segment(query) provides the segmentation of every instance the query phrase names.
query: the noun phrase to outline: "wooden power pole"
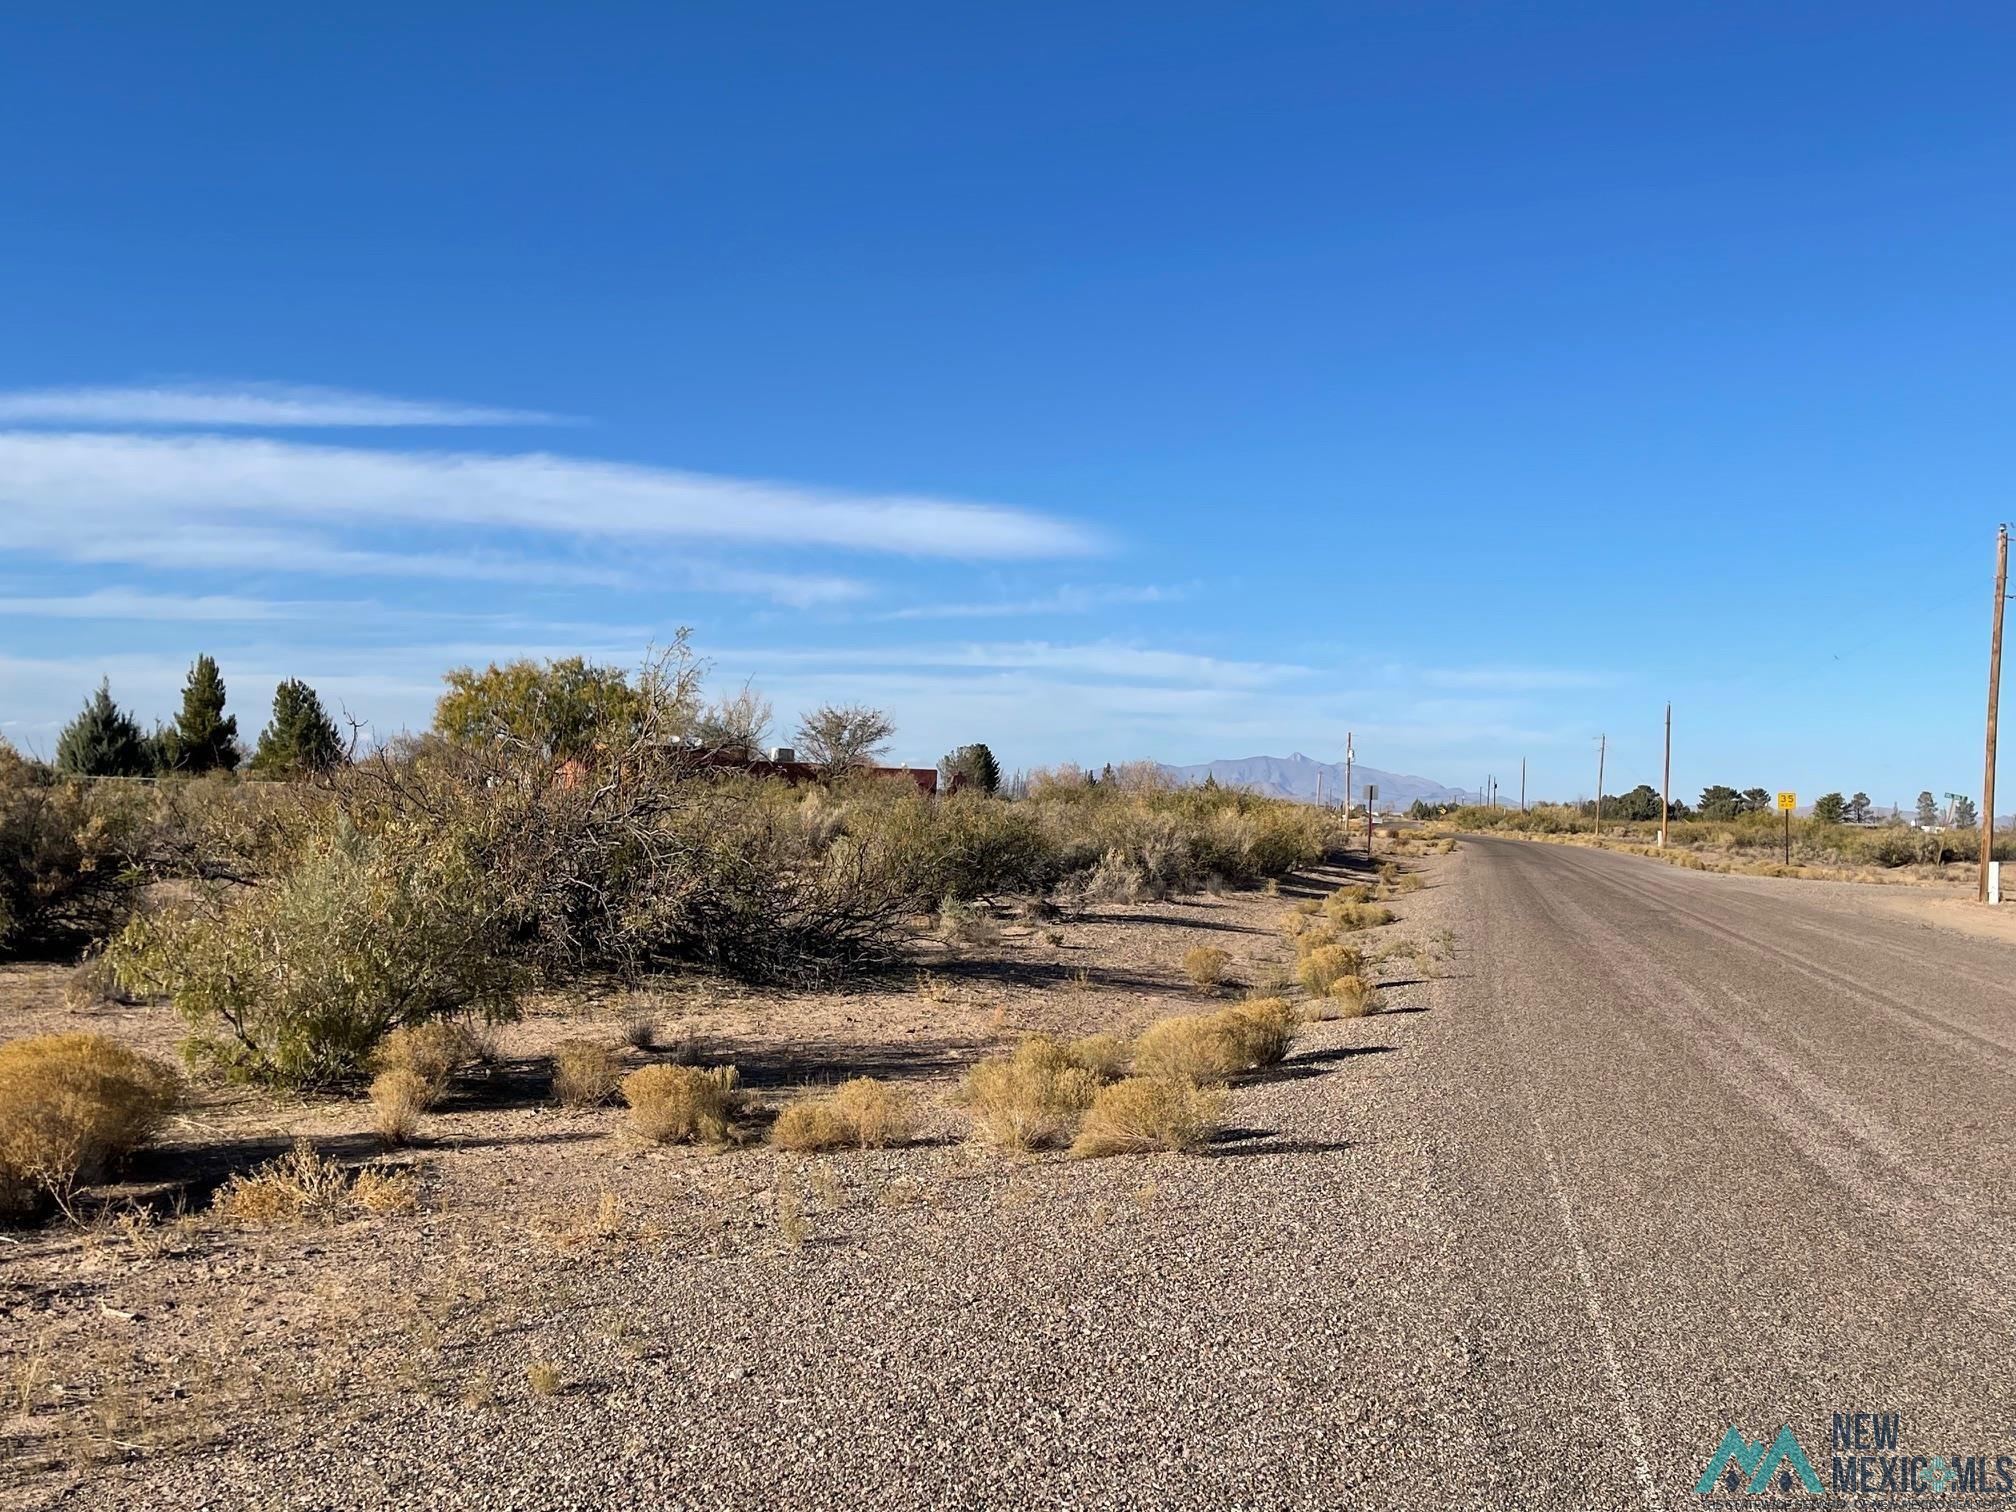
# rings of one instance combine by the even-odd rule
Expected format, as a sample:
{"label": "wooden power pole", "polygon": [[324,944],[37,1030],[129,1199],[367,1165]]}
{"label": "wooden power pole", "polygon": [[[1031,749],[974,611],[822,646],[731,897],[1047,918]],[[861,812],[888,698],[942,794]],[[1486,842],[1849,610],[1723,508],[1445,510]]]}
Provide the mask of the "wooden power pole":
{"label": "wooden power pole", "polygon": [[1522,756],[1520,772],[1520,808],[1523,815],[1527,807],[1526,792],[1526,758]]}
{"label": "wooden power pole", "polygon": [[1672,711],[1670,701],[1666,704],[1665,721],[1665,751],[1662,781],[1662,814],[1659,845],[1663,850],[1668,843],[1668,831],[1670,811],[1670,771]]}
{"label": "wooden power pole", "polygon": [[1354,756],[1352,732],[1347,731],[1346,766],[1346,781],[1343,810],[1345,825],[1345,837],[1344,848],[1348,851],[1350,829],[1349,825],[1353,795],[1352,778],[1352,767]]}
{"label": "wooden power pole", "polygon": [[1595,835],[1600,839],[1605,759],[1607,754],[1607,735],[1599,735],[1599,775],[1595,800]]}
{"label": "wooden power pole", "polygon": [[1989,897],[1989,869],[1992,858],[1995,798],[1997,727],[2004,607],[2006,599],[2009,531],[2004,523],[1998,529],[1997,555],[1986,722],[1986,742],[1978,885],[1978,899],[1985,903]]}

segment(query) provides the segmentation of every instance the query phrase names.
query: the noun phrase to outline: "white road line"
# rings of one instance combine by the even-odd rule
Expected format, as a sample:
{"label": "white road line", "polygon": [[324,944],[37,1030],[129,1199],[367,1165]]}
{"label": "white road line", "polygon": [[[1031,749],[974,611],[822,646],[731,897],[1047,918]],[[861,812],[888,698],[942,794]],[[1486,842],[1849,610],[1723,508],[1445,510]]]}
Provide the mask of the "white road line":
{"label": "white road line", "polygon": [[1528,1090],[1528,1101],[1533,1123],[1565,1232],[1573,1248],[1586,1309],[1599,1338],[1613,1398],[1634,1454],[1635,1470],[1645,1504],[1653,1512],[1661,1512],[1662,1504],[1646,1453],[1641,1423],[1629,1401],[1610,1323],[1595,1286],[1592,1264],[1582,1239],[1545,1130]]}

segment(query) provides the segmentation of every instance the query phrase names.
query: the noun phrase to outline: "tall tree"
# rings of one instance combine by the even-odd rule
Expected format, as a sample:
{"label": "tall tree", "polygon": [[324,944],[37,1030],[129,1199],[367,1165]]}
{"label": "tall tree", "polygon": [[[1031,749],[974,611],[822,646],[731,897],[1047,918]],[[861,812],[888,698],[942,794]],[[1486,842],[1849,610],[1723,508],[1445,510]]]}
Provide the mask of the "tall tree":
{"label": "tall tree", "polygon": [[297,777],[329,770],[341,764],[345,754],[341,737],[312,686],[292,678],[279,683],[275,692],[271,722],[261,734],[249,769],[270,777]]}
{"label": "tall tree", "polygon": [[198,656],[187,677],[180,713],[163,738],[164,766],[177,772],[197,774],[219,770],[232,771],[239,762],[236,718],[225,714],[226,690],[216,661],[206,654]]}
{"label": "tall tree", "polygon": [[1871,800],[1866,793],[1857,791],[1847,802],[1847,811],[1850,818],[1857,823],[1865,822],[1871,807]]}
{"label": "tall tree", "polygon": [[109,695],[109,681],[102,681],[99,689],[86,703],[83,710],[59,735],[55,767],[67,775],[106,777],[150,776],[154,769],[153,749],[136,721],[119,708]]}
{"label": "tall tree", "polygon": [[1846,811],[1846,802],[1840,792],[1831,792],[1822,795],[1815,800],[1812,806],[1811,815],[1816,822],[1831,824],[1838,824],[1844,819]]}
{"label": "tall tree", "polygon": [[1956,828],[1966,830],[1978,828],[1980,822],[1977,807],[1973,799],[1964,795],[1953,795],[1953,823]]}
{"label": "tall tree", "polygon": [[1703,818],[1714,820],[1727,820],[1735,818],[1745,811],[1743,794],[1732,787],[1724,785],[1713,785],[1703,789],[1699,801],[1699,810]]}
{"label": "tall tree", "polygon": [[1918,794],[1916,805],[1916,822],[1919,826],[1928,828],[1938,824],[1939,812],[1933,793],[1928,790]]}
{"label": "tall tree", "polygon": [[941,778],[948,790],[955,779],[963,779],[963,786],[988,794],[994,794],[1000,788],[1001,776],[998,764],[989,747],[983,743],[971,743],[957,748],[942,758],[939,767]]}
{"label": "tall tree", "polygon": [[717,697],[698,714],[693,733],[705,748],[719,751],[756,752],[762,747],[773,719],[773,705],[747,684],[736,694]]}
{"label": "tall tree", "polygon": [[477,671],[466,666],[446,673],[447,690],[437,702],[434,722],[437,732],[461,744],[508,746],[544,758],[588,758],[599,748],[620,749],[639,741],[667,740],[689,734],[698,711],[699,671],[687,653],[683,630],[676,644],[646,667],[634,685],[626,671],[573,657],[541,663],[523,659]]}
{"label": "tall tree", "polygon": [[804,716],[798,728],[796,737],[801,758],[836,771],[858,765],[872,765],[885,754],[896,730],[891,719],[881,710],[861,705],[823,705]]}
{"label": "tall tree", "polygon": [[1744,790],[1742,797],[1743,803],[1742,812],[1762,812],[1772,807],[1774,802],[1772,794],[1768,790],[1758,787]]}

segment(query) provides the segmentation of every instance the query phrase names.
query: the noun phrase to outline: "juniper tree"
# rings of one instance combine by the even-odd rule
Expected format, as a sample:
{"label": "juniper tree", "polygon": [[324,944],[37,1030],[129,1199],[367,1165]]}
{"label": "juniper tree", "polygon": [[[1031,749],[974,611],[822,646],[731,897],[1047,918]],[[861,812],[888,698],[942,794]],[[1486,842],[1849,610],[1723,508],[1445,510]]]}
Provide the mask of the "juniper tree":
{"label": "juniper tree", "polygon": [[207,655],[199,655],[189,672],[184,691],[182,707],[165,738],[165,765],[176,772],[197,773],[234,770],[239,761],[236,718],[225,714],[226,690],[216,660]]}
{"label": "juniper tree", "polygon": [[942,758],[939,764],[940,774],[948,789],[955,779],[963,778],[966,787],[988,794],[998,791],[1001,781],[1000,768],[989,747],[983,743],[971,743],[957,748]]}
{"label": "juniper tree", "polygon": [[345,754],[341,737],[312,686],[291,678],[280,683],[275,692],[271,722],[261,734],[249,769],[272,777],[294,777],[330,770],[341,763]]}
{"label": "juniper tree", "polygon": [[108,679],[86,703],[83,710],[59,735],[56,758],[56,769],[68,775],[102,777],[150,776],[154,769],[152,745],[137,723],[110,698]]}

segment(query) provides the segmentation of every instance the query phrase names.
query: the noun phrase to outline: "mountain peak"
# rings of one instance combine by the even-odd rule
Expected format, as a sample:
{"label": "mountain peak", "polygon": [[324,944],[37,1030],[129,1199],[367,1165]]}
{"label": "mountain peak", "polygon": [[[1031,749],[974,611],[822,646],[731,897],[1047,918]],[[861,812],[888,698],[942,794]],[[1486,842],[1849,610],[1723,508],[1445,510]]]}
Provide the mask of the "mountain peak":
{"label": "mountain peak", "polygon": [[[1345,773],[1342,763],[1322,763],[1297,750],[1286,758],[1266,755],[1215,760],[1187,766],[1163,766],[1160,770],[1182,785],[1200,785],[1208,779],[1223,787],[1239,788],[1269,796],[1314,803],[1320,791],[1326,805],[1342,801]],[[1466,795],[1428,778],[1391,772],[1356,763],[1351,772],[1352,801],[1363,803],[1368,785],[1378,788],[1377,808],[1402,810],[1418,799],[1433,803],[1459,801]]]}

